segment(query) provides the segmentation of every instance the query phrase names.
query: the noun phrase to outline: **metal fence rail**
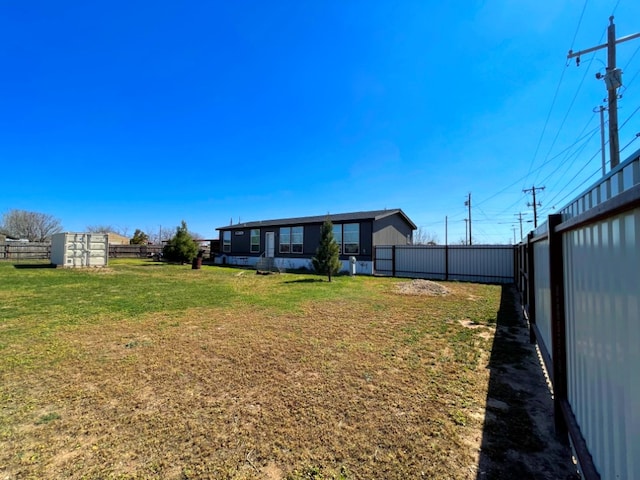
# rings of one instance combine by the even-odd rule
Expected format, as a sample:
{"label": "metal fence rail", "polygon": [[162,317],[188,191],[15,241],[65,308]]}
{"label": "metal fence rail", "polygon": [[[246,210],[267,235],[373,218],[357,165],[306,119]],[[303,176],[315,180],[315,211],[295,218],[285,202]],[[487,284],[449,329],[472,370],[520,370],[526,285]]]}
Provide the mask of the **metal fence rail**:
{"label": "metal fence rail", "polygon": [[538,343],[553,382],[556,425],[558,432],[568,434],[577,456],[583,477],[587,479],[640,478],[640,377],[637,373],[640,357],[640,149],[601,180],[589,188],[527,237],[527,241],[519,245],[516,257],[517,284],[522,294],[524,308],[531,328],[531,338]]}
{"label": "metal fence rail", "polygon": [[380,275],[438,280],[472,281],[482,283],[514,283],[514,247],[509,245],[447,246],[400,245],[398,246],[376,246],[374,254],[374,273]]}

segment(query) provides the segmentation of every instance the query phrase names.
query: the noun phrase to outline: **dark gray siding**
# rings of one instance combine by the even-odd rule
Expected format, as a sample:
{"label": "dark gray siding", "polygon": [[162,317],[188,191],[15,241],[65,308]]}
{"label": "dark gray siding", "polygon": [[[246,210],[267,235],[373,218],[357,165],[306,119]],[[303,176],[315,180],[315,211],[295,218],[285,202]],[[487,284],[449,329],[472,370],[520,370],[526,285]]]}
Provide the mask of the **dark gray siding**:
{"label": "dark gray siding", "polygon": [[320,239],[321,225],[317,224],[315,225],[304,225],[304,241],[303,248],[304,256],[314,256],[319,245]]}
{"label": "dark gray siding", "polygon": [[[250,253],[250,236],[251,228],[230,228],[231,234],[231,250],[230,254],[234,255],[251,256],[257,256],[265,251],[266,246],[265,241],[266,232],[274,232],[275,242],[275,256],[285,258],[310,258],[315,255],[317,249],[320,241],[321,224],[308,224],[302,225],[304,229],[303,238],[303,253],[280,253],[279,249],[280,231],[280,227],[287,227],[302,226],[298,224],[264,227],[260,228],[260,253]],[[356,255],[360,260],[368,261],[372,259],[373,247],[372,240],[373,236],[372,232],[373,226],[371,221],[362,221],[358,222],[344,222],[349,224],[354,223],[360,223],[360,254]],[[220,230],[220,243],[222,247],[223,232],[226,230]],[[350,255],[341,255],[341,259],[348,259]]]}
{"label": "dark gray siding", "polygon": [[371,221],[364,221],[360,223],[360,255],[357,257],[363,260],[367,260],[371,259],[372,251],[373,251],[372,244],[372,230],[373,226]]}
{"label": "dark gray siding", "polygon": [[231,237],[231,253],[248,254],[250,249],[250,229],[239,229],[237,230],[232,230]]}
{"label": "dark gray siding", "polygon": [[400,215],[390,215],[375,222],[375,227],[373,233],[373,241],[374,245],[407,245],[407,235],[409,235],[409,239],[412,240],[412,229]]}

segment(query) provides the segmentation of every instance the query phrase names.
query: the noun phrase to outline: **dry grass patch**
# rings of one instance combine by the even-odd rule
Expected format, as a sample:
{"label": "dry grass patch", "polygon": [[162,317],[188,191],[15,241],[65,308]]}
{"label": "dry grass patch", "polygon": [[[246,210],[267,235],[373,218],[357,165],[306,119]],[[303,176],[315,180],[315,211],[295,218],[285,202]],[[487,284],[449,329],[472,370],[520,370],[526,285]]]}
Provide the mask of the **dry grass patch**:
{"label": "dry grass patch", "polygon": [[[44,338],[17,336],[5,346],[4,352],[22,352],[32,357],[28,367],[3,356],[0,425],[0,477],[10,478],[196,479],[266,479],[341,478],[345,479],[476,478],[488,379],[486,364],[491,343],[478,329],[467,328],[458,321],[491,322],[499,307],[500,287],[465,284],[447,284],[450,295],[434,297],[396,295],[394,279],[366,278],[349,285],[362,293],[318,298],[317,288],[328,288],[311,282],[297,287],[311,290],[287,308],[244,305],[238,300],[177,311],[157,311],[124,318],[105,315],[90,322],[59,327]],[[248,295],[247,287],[268,298],[269,289],[291,288],[284,283],[302,279],[292,275],[265,277],[228,272],[224,280],[237,294]],[[210,281],[204,274],[199,281]]]}

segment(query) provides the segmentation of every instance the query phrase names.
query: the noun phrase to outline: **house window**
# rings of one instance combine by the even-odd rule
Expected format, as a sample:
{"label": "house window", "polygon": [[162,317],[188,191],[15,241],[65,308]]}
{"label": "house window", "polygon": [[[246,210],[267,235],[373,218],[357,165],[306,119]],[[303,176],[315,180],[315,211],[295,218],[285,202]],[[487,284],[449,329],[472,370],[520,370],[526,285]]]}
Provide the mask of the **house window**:
{"label": "house window", "polygon": [[231,231],[223,231],[223,252],[231,252]]}
{"label": "house window", "polygon": [[279,244],[279,253],[290,253],[290,249],[291,227],[280,227]]}
{"label": "house window", "polygon": [[296,227],[284,227],[280,228],[279,243],[279,253],[303,253],[303,226],[298,226]]}
{"label": "house window", "polygon": [[303,229],[302,225],[297,227],[291,227],[291,253],[303,253]]}
{"label": "house window", "polygon": [[253,253],[259,253],[260,251],[260,229],[252,229],[250,233],[250,252]]}
{"label": "house window", "polygon": [[339,224],[338,225],[334,224],[333,227],[333,235],[335,240],[339,247],[339,252],[342,253],[342,226],[343,225]]}
{"label": "house window", "polygon": [[359,254],[359,224],[355,223],[356,224],[343,224],[343,242],[344,254]]}

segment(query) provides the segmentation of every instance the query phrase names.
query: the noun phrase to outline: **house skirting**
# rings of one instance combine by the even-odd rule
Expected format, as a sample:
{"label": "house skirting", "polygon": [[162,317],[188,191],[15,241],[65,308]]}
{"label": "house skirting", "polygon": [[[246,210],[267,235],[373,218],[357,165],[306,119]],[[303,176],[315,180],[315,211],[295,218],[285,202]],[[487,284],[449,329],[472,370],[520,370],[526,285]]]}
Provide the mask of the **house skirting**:
{"label": "house skirting", "polygon": [[[218,265],[224,264],[238,266],[243,266],[255,268],[259,258],[254,256],[243,256],[223,254],[215,256],[214,263]],[[312,260],[308,258],[274,257],[276,266],[282,269],[290,270],[305,269],[313,271]],[[356,274],[369,275],[373,275],[373,262],[356,260]],[[350,271],[350,265],[349,260],[341,260],[342,266],[340,272],[346,273]]]}

